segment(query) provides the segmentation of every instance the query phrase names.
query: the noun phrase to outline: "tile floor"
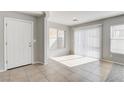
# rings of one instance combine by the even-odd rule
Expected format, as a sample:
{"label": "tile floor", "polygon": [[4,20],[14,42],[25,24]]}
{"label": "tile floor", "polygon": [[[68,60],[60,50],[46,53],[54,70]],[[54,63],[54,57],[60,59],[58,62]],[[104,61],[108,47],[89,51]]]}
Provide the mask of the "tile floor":
{"label": "tile floor", "polygon": [[108,81],[113,82],[124,81],[124,66],[119,65],[105,62],[94,62],[81,65],[73,67],[68,67],[60,63],[49,60],[49,64],[43,65],[40,64],[30,65],[25,66],[13,69],[4,72],[0,72],[0,81],[3,82],[105,82],[103,81],[110,82]]}

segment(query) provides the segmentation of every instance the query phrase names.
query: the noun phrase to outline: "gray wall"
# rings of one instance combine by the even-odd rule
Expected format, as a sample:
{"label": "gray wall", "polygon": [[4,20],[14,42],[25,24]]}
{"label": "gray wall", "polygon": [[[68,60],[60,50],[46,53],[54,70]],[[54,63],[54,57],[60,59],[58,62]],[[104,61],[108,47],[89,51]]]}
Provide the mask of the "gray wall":
{"label": "gray wall", "polygon": [[44,49],[45,51],[44,46],[45,41],[44,38],[45,38],[44,35],[44,17],[42,16],[40,17],[38,17],[37,20],[37,61],[43,63],[44,63],[44,51],[45,53]]}
{"label": "gray wall", "polygon": [[73,29],[75,28],[87,26],[92,25],[98,24],[102,24],[102,58],[106,60],[115,61],[120,63],[124,63],[124,55],[118,54],[112,54],[110,51],[110,26],[113,25],[120,24],[124,24],[124,15],[120,15],[122,16],[111,17],[113,18],[108,18],[101,20],[96,21],[83,24],[73,26],[72,28],[71,35],[71,47],[72,45],[71,50],[73,54]]}
{"label": "gray wall", "polygon": [[[0,14],[0,70],[3,70],[4,68],[4,31],[3,33],[4,29],[4,17],[9,17],[25,20],[30,20],[34,22],[34,39],[38,41],[35,43],[34,44],[34,61],[38,61],[42,59],[40,58],[39,57],[39,51],[41,47],[39,49],[38,43],[41,41],[37,40],[39,39],[39,32],[37,32],[42,30],[43,32],[43,29],[39,30],[38,28],[37,30],[37,25],[39,28],[38,23],[40,23],[36,21],[38,21],[36,17],[31,16],[24,14],[16,12],[6,12],[8,11],[4,12],[1,11]],[[40,21],[43,22],[43,20]],[[39,43],[41,44],[43,42]],[[42,54],[41,56],[43,56]],[[42,29],[42,26],[41,27]]]}
{"label": "gray wall", "polygon": [[[66,47],[62,49],[49,49],[49,46],[47,47],[48,49],[48,56],[47,54],[48,57],[55,56],[61,56],[70,54],[70,28],[68,26],[60,24],[49,22],[48,23],[48,31],[50,27],[55,28],[61,29],[67,32],[64,33],[66,33],[65,40],[66,38],[65,43]],[[48,43],[48,41],[46,42]],[[48,45],[50,44],[46,44]]]}

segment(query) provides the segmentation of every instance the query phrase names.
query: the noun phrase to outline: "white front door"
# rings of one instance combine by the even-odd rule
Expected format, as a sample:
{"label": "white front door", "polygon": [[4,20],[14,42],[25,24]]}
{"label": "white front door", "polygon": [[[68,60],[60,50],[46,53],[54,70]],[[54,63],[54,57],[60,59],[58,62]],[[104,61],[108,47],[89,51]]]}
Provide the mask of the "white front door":
{"label": "white front door", "polygon": [[32,22],[28,21],[20,20],[12,18],[5,18],[5,27],[6,41],[5,39],[6,43],[6,56],[5,54],[7,62],[6,66],[7,68],[8,69],[24,65],[31,64],[32,62],[32,25],[33,27]]}

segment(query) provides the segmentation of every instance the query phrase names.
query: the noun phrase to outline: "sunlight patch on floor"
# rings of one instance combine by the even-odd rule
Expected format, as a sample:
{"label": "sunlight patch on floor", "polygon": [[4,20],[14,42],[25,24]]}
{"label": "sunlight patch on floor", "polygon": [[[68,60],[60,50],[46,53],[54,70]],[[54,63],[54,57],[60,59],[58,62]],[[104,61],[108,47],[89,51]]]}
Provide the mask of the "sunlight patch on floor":
{"label": "sunlight patch on floor", "polygon": [[76,55],[66,55],[68,56],[56,57],[51,57],[51,59],[55,61],[70,67],[72,67],[84,64],[96,61],[98,61],[98,59],[86,57],[84,57]]}

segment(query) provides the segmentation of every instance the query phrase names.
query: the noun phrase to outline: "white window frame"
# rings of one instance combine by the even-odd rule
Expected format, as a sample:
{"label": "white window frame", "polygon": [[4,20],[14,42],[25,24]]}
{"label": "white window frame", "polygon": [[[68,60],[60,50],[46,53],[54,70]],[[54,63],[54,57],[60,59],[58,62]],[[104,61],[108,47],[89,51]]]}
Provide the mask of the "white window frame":
{"label": "white window frame", "polygon": [[112,25],[111,24],[110,29],[109,35],[110,33],[109,37],[110,36],[109,40],[110,38],[109,42],[110,40],[110,45],[109,49],[111,54],[115,54],[124,55],[124,53],[120,53],[114,52],[111,51],[111,45],[112,47],[111,42],[111,36],[112,32],[111,34],[112,30],[112,27],[115,26],[124,25],[124,23],[122,24],[118,24]]}
{"label": "white window frame", "polygon": [[[94,25],[90,25],[82,27],[78,27],[73,29],[75,31],[73,32],[80,30],[90,29],[91,28],[100,27],[100,40],[99,45],[100,43],[99,47],[100,45],[99,49],[100,47],[99,53],[100,51],[100,58],[98,59],[102,59],[103,53],[102,55],[103,51],[102,48],[104,47],[102,46],[103,42],[102,37],[103,39],[102,34],[103,32],[102,31],[103,25],[101,24],[96,24]],[[74,46],[73,50],[73,52],[75,48]],[[73,37],[74,39],[74,34]],[[74,43],[75,45],[75,42]]]}
{"label": "white window frame", "polygon": [[[66,31],[65,30],[53,27],[49,27],[48,32],[48,47],[50,50],[61,49],[65,49],[66,47]],[[50,48],[50,39],[49,32],[51,28],[54,29],[58,30],[57,31],[57,48]],[[63,48],[59,48],[58,45],[58,34],[59,30],[63,30],[64,32],[64,47]]]}

